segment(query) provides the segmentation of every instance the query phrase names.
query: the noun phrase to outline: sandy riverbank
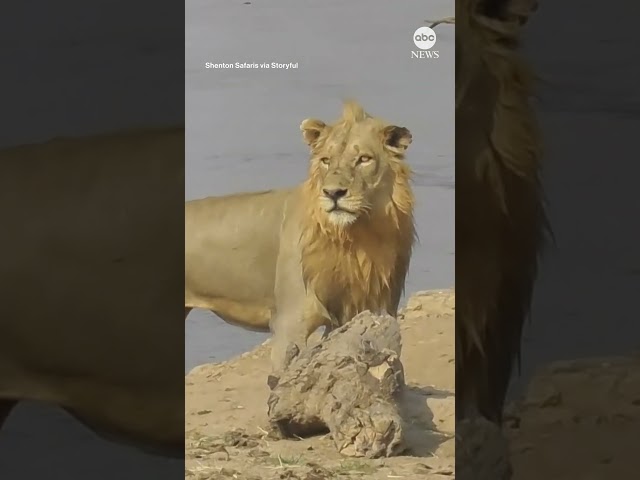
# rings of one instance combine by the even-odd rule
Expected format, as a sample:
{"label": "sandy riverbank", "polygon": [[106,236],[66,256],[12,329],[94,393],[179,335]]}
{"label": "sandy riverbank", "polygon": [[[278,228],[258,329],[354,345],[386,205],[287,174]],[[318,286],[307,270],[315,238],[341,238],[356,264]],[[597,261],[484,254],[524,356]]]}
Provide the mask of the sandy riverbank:
{"label": "sandy riverbank", "polygon": [[598,480],[632,478],[636,476],[640,463],[638,446],[640,426],[640,354],[621,357],[573,360],[553,363],[541,369],[533,378],[522,401],[509,407],[506,425],[506,434],[510,441],[515,480],[537,480],[545,478],[560,480]]}
{"label": "sandy riverbank", "polygon": [[[400,457],[373,460],[341,458],[328,438],[320,437],[296,441],[286,440],[274,441],[266,435],[267,420],[266,411],[269,343],[224,363],[201,365],[185,377],[187,454],[186,477],[193,480],[218,479],[270,480],[275,479],[321,480],[332,478],[410,478],[431,479],[454,478],[455,450],[453,437],[455,404],[454,388],[455,358],[455,296],[452,290],[419,292],[410,298],[399,319],[403,337],[402,361],[405,367],[412,453]],[[522,399],[507,408],[505,432],[510,444],[515,480],[536,480],[549,477],[558,480],[624,478],[640,464],[637,453],[637,433],[640,429],[640,355],[615,358],[574,360],[549,364],[535,375]]]}
{"label": "sandy riverbank", "polygon": [[192,370],[185,379],[187,455],[186,476],[192,479],[280,479],[319,480],[333,478],[369,478],[373,479],[406,478],[440,479],[453,477],[455,460],[453,432],[455,419],[454,374],[455,370],[454,341],[454,294],[452,290],[419,292],[410,297],[399,319],[403,342],[402,358],[408,387],[405,398],[408,413],[410,453],[404,456],[374,460],[345,458],[340,456],[328,438],[320,437],[296,441],[290,440],[273,441],[264,430],[267,426],[266,403],[268,395],[266,380],[269,369],[269,346],[265,344],[250,352],[224,363],[203,365]]}

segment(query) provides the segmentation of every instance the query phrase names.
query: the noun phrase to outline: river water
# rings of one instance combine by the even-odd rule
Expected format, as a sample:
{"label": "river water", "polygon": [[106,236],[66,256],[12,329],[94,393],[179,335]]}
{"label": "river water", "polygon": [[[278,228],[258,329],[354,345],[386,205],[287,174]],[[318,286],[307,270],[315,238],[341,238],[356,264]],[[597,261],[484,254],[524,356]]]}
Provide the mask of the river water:
{"label": "river water", "polygon": [[640,64],[629,59],[634,58],[635,22],[639,9],[637,4],[615,0],[607,5],[607,12],[615,12],[615,26],[607,23],[607,15],[598,5],[573,1],[540,3],[540,8],[527,27],[525,51],[540,79],[537,105],[545,143],[545,170],[543,182],[549,204],[548,210],[557,243],[548,249],[543,260],[534,298],[532,320],[524,331],[523,344],[522,375],[513,383],[512,394],[518,394],[537,368],[553,360],[629,353],[640,349],[640,325],[637,312],[637,296],[640,291],[640,234],[637,227],[640,216],[640,197],[637,193],[640,165],[637,160],[637,137],[640,130]]}

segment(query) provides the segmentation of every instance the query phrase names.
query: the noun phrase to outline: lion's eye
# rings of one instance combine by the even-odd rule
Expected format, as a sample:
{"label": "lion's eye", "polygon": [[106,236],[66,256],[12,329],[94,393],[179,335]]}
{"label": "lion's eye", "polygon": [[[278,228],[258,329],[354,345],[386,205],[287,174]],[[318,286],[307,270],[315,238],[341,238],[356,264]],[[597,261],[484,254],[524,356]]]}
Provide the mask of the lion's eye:
{"label": "lion's eye", "polygon": [[330,161],[330,159],[326,157],[324,157],[320,159],[320,162],[325,165],[329,165]]}
{"label": "lion's eye", "polygon": [[369,163],[372,159],[372,157],[365,155],[363,155],[359,157],[357,161],[357,164],[365,164]]}

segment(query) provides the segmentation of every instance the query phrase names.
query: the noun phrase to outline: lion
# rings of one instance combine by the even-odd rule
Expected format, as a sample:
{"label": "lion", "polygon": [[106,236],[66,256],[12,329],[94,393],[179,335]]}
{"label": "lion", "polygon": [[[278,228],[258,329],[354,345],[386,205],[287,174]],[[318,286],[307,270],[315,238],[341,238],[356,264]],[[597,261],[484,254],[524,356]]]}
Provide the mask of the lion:
{"label": "lion", "polygon": [[200,199],[185,203],[185,316],[194,308],[208,309],[230,324],[258,331],[273,332],[272,367],[277,371],[285,366],[286,348],[291,344],[304,349],[310,334],[324,326],[326,334],[366,310],[397,315],[416,235],[413,217],[414,197],[410,183],[411,171],[404,155],[413,138],[407,128],[388,124],[368,114],[356,102],[347,101],[340,119],[332,126],[313,118],[301,122],[302,137],[310,149],[309,175],[300,185],[291,188]]}
{"label": "lion", "polygon": [[535,6],[531,1],[495,1],[457,0],[456,5],[456,265],[456,416],[459,421],[479,415],[499,426],[502,421],[504,403],[514,364],[519,360],[522,328],[528,316],[539,259],[549,230],[540,182],[542,143],[534,111],[530,103],[534,78],[517,51],[522,26]]}
{"label": "lion", "polygon": [[16,404],[23,400],[41,401],[61,407],[99,435],[110,440],[128,444],[156,454],[181,458],[184,454],[184,372],[182,308],[182,209],[184,186],[184,126],[119,132],[76,138],[60,138],[37,144],[6,148],[0,151],[0,212],[3,234],[0,287],[3,296],[0,306],[0,428]]}

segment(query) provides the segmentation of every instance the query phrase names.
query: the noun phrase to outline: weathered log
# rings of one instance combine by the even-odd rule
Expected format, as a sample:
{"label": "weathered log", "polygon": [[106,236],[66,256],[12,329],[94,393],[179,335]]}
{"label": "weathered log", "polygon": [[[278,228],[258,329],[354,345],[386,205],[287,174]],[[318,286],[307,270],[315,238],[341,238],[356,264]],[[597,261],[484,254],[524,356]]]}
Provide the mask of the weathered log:
{"label": "weathered log", "polygon": [[388,315],[380,316],[365,312],[356,316],[351,322],[332,332],[316,346],[299,352],[296,346],[289,347],[290,361],[279,377],[270,377],[271,394],[268,400],[268,414],[272,425],[285,437],[304,437],[329,431],[339,452],[347,456],[372,458],[397,455],[406,449],[402,419],[397,401],[404,385],[404,372],[399,358],[401,347],[400,329],[396,319]]}
{"label": "weathered log", "polygon": [[456,473],[459,480],[510,480],[512,476],[512,470],[509,460],[509,449],[507,441],[500,427],[496,424],[479,416],[456,421]]}

